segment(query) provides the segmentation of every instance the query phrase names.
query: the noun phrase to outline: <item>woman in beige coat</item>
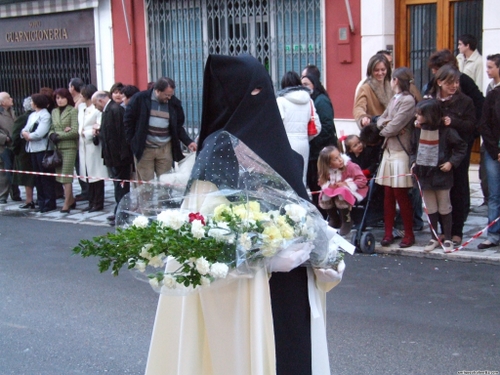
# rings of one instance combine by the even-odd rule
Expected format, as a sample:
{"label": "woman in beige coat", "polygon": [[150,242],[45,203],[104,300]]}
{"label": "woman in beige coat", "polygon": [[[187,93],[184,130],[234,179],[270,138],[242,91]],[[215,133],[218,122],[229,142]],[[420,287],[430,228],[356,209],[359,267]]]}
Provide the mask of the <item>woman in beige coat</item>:
{"label": "woman in beige coat", "polygon": [[91,212],[98,211],[103,209],[104,201],[104,180],[93,178],[92,177],[108,178],[108,171],[104,164],[102,157],[102,147],[99,143],[96,145],[93,140],[93,129],[100,127],[101,117],[101,112],[95,108],[91,101],[91,97],[98,89],[92,85],[86,85],[81,92],[84,98],[86,105],[79,110],[78,119],[79,127],[78,131],[79,137],[80,178],[89,183],[89,206],[83,210]]}
{"label": "woman in beige coat", "polygon": [[356,96],[353,111],[353,115],[359,128],[360,129],[371,123],[374,116],[380,116],[385,110],[393,94],[390,83],[391,79],[391,66],[386,57],[382,54],[375,54],[369,61],[367,69],[367,78],[365,82],[360,88]]}

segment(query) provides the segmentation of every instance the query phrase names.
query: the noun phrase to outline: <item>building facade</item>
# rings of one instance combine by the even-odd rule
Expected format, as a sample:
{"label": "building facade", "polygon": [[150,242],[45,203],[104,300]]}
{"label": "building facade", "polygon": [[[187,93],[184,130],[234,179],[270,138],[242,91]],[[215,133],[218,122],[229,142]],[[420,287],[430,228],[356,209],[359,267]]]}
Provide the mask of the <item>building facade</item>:
{"label": "building facade", "polygon": [[187,127],[191,136],[195,137],[200,123],[202,87],[204,62],[209,54],[230,54],[250,53],[266,66],[277,90],[282,76],[288,69],[300,72],[306,64],[316,64],[322,72],[321,78],[333,102],[338,132],[347,134],[357,132],[352,116],[355,87],[364,76],[368,60],[377,50],[388,49],[393,51],[395,66],[408,66],[414,71],[417,85],[422,86],[430,78],[426,62],[431,52],[443,48],[456,49],[458,34],[469,33],[476,35],[480,41],[480,52],[484,55],[500,52],[500,19],[495,16],[500,9],[498,0],[193,0],[44,0],[19,2],[0,0],[0,90],[9,91],[19,105],[23,97],[37,91],[39,87],[65,87],[70,78],[79,76],[103,89],[109,89],[114,82],[133,84],[142,89],[161,76],[169,76],[177,82],[176,94],[182,101],[186,111]]}

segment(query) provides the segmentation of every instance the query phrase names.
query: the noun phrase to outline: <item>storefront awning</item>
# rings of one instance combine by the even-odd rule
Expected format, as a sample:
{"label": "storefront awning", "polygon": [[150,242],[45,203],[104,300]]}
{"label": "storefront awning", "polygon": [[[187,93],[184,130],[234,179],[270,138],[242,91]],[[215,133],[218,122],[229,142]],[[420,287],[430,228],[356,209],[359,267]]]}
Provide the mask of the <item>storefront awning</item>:
{"label": "storefront awning", "polygon": [[11,4],[0,5],[0,18],[4,18],[28,16],[52,13],[72,11],[90,8],[94,8],[98,6],[98,0],[42,0],[40,1],[12,2]]}

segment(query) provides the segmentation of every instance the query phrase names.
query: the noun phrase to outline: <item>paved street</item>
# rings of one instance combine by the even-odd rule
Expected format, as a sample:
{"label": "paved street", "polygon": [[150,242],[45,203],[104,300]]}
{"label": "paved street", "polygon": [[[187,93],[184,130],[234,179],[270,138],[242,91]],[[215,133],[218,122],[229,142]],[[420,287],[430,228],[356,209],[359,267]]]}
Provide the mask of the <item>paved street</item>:
{"label": "paved street", "polygon": [[[110,227],[90,225],[76,225],[59,221],[33,220],[28,217],[14,217],[5,213],[0,215],[0,363],[0,374],[24,375],[109,374],[143,374],[157,300],[157,296],[148,285],[136,280],[126,271],[116,277],[98,272],[95,259],[85,259],[71,255],[71,249],[81,239],[105,233]],[[500,310],[500,274],[496,265],[385,255],[357,255],[347,257],[347,268],[343,282],[328,295],[328,334],[333,374],[344,375],[424,374],[443,375],[463,370],[500,370],[500,320],[497,315]]]}

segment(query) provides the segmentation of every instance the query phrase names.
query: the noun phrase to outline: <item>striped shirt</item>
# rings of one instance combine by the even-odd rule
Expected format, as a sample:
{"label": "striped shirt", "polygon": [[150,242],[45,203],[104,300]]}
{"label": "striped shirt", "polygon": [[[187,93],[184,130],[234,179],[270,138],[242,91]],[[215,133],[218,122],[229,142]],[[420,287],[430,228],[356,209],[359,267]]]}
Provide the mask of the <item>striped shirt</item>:
{"label": "striped shirt", "polygon": [[151,110],[148,129],[148,132],[146,140],[146,147],[153,148],[157,148],[162,147],[172,140],[169,129],[169,114],[168,103],[160,103],[157,99],[154,89],[151,98]]}

